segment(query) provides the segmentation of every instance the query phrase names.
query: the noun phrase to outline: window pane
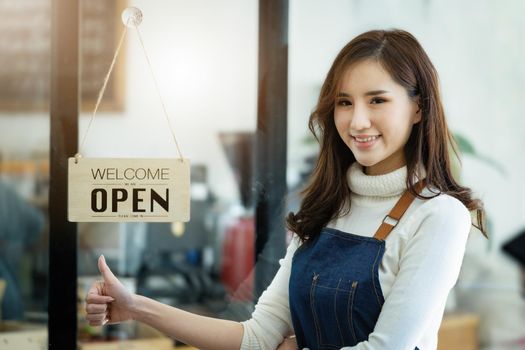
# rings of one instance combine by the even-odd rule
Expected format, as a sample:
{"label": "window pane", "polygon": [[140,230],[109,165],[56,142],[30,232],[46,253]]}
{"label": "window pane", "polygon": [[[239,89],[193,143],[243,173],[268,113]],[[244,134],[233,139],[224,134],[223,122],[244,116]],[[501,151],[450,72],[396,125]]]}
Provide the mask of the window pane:
{"label": "window pane", "polygon": [[48,268],[48,200],[49,178],[49,111],[50,59],[50,0],[31,0],[25,1],[1,0],[0,11],[4,19],[0,25],[0,307],[0,343],[9,345],[21,330],[27,330],[25,341],[46,345],[47,332]]}
{"label": "window pane", "polygon": [[[103,253],[110,268],[130,290],[176,307],[210,316],[242,320],[248,319],[253,308],[254,216],[251,179],[253,140],[256,122],[257,91],[257,2],[244,0],[183,2],[163,1],[135,1],[131,4],[141,9],[144,17],[139,29],[163,101],[183,156],[191,160],[191,220],[187,223],[79,223],[78,265],[79,269],[79,297],[84,296],[92,282],[100,278],[96,260]],[[130,27],[112,73],[99,110],[85,139],[83,157],[176,158],[178,153],[136,30]],[[80,121],[79,141],[87,131],[96,98],[124,28],[120,18],[124,3],[117,1],[84,1],[82,19],[82,82],[83,110]],[[79,337],[87,346],[95,340],[124,339],[130,340],[158,335],[149,328],[135,323],[102,327],[90,327],[84,317],[82,304],[79,319]]]}

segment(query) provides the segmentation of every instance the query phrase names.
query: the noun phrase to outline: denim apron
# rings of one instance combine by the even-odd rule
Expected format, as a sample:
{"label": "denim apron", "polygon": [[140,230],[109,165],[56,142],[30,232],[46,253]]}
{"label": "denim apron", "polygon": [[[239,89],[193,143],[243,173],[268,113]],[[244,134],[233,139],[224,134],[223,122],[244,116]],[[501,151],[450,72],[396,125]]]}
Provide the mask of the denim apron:
{"label": "denim apron", "polygon": [[[379,281],[378,268],[385,251],[385,240],[415,197],[407,190],[386,217],[373,237],[366,237],[329,228],[323,228],[320,233],[311,243],[301,245],[293,256],[289,287],[289,302],[292,321],[299,349],[339,349],[346,346],[353,346],[368,339],[369,335],[373,330],[385,301]],[[415,185],[418,193],[424,184],[424,180]],[[388,223],[387,218],[395,220],[395,224]]]}

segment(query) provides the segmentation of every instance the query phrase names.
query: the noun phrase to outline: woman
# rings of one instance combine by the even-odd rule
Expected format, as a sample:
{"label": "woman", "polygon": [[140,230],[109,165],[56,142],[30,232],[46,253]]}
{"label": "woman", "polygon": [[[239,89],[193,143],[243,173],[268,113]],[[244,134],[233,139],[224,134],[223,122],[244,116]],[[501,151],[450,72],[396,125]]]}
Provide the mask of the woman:
{"label": "woman", "polygon": [[458,184],[452,177],[448,146],[453,141],[448,130],[440,98],[437,73],[425,52],[413,36],[402,30],[378,31],[362,33],[348,43],[337,56],[324,82],[317,106],[310,118],[309,127],[321,144],[320,154],[298,212],[289,214],[287,224],[294,237],[273,281],[259,299],[251,319],[240,323],[194,315],[127,292],[100,257],[99,265],[104,281],[93,285],[87,297],[87,318],[92,325],[135,319],[146,323],[175,338],[202,349],[368,349],[436,349],[438,332],[448,294],[457,280],[472,222],[469,211],[477,210],[478,229],[485,235],[482,202],[471,197],[471,190]]}

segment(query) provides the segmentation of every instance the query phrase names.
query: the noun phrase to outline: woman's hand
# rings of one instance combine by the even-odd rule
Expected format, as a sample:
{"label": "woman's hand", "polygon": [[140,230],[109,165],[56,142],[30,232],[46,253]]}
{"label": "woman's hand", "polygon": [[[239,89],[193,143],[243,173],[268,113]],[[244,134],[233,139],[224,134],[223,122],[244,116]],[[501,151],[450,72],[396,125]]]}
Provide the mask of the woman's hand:
{"label": "woman's hand", "polygon": [[293,337],[288,337],[284,339],[282,343],[278,346],[277,350],[297,350],[298,348],[295,336],[291,336]]}
{"label": "woman's hand", "polygon": [[133,301],[132,295],[115,276],[106,264],[105,258],[101,255],[98,261],[98,266],[103,278],[102,281],[94,282],[91,286],[86,297],[86,310],[87,314],[86,318],[91,326],[100,326],[109,323],[117,323],[133,319],[131,313]]}

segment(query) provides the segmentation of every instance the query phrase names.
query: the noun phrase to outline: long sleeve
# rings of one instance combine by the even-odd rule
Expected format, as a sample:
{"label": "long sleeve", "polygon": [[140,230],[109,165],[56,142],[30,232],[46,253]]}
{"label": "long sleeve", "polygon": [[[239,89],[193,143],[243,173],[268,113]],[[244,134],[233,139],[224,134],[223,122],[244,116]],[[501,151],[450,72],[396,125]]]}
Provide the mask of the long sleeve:
{"label": "long sleeve", "polygon": [[295,251],[300,243],[295,235],[287,249],[285,257],[279,261],[280,267],[274,278],[268,287],[262,294],[257,303],[251,319],[240,323],[244,326],[244,332],[240,350],[274,350],[283,340],[285,336],[293,333],[288,298],[289,294],[288,290],[292,259]]}
{"label": "long sleeve", "polygon": [[351,347],[341,348],[345,350],[414,350],[426,330],[437,317],[442,317],[449,292],[456,282],[459,275],[471,223],[470,213],[460,201],[448,195],[442,195],[424,203],[414,215],[409,229],[415,231],[407,243],[400,259],[399,270],[390,293],[386,299],[373,332],[369,336],[368,340]]}

